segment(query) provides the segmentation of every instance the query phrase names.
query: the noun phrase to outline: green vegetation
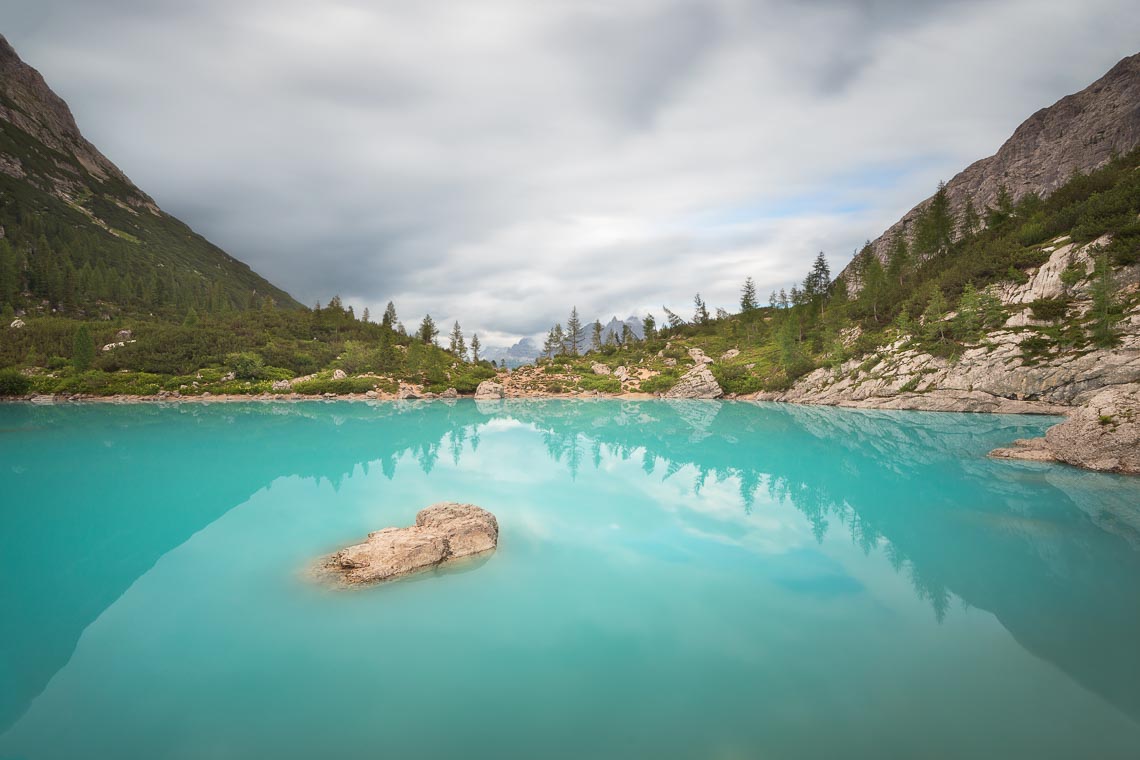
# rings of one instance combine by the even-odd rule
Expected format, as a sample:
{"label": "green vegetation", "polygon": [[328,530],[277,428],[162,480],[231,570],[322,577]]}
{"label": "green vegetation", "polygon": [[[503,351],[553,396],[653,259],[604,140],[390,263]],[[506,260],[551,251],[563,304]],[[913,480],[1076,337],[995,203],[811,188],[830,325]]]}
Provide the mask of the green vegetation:
{"label": "green vegetation", "polygon": [[[862,364],[867,371],[879,362],[879,349],[894,342],[951,359],[983,341],[988,332],[1004,324],[1009,315],[995,291],[1002,283],[1028,281],[1027,270],[1045,263],[1054,247],[1070,241],[1080,246],[1111,236],[1099,250],[1093,274],[1075,260],[1061,274],[1067,295],[1028,304],[1032,318],[1050,325],[1023,328],[1022,359],[1032,364],[1059,351],[1112,346],[1119,341],[1118,323],[1125,310],[1113,268],[1140,262],[1140,148],[1090,174],[1077,174],[1046,199],[1030,193],[1016,201],[1003,189],[993,207],[979,210],[970,200],[956,217],[942,185],[913,223],[914,236],[894,239],[881,259],[868,244],[855,256],[849,277],[832,280],[826,257],[820,252],[801,284],[770,294],[766,308],[758,305],[753,279],[744,281],[738,314],[712,316],[698,293],[690,321],[664,307],[665,324],[659,328],[652,314],[646,318],[646,340],[623,336],[602,340],[600,323],[593,325],[592,340],[582,361],[562,362],[564,356],[577,357],[560,324],[551,328],[539,363],[553,367],[560,385],[568,387],[577,373],[587,380],[592,362],[649,370],[650,377],[627,388],[660,393],[673,385],[684,370],[664,360],[687,360],[686,349],[697,346],[715,359],[731,348],[740,353],[715,361],[710,368],[727,394],[783,389],[818,366],[836,367],[851,358],[868,357]],[[1093,304],[1087,315],[1069,308],[1078,291]],[[913,378],[904,388],[919,391],[919,378]]]}

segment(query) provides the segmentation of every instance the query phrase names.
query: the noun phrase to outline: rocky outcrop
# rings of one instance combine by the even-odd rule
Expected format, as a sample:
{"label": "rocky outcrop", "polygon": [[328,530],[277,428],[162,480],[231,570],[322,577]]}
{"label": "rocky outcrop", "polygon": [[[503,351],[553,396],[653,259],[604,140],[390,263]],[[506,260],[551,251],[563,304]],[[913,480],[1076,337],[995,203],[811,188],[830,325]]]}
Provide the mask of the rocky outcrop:
{"label": "rocky outcrop", "polygon": [[478,385],[475,394],[475,398],[480,400],[499,399],[503,399],[505,394],[503,385],[493,380],[485,380]]}
{"label": "rocky outcrop", "polygon": [[611,369],[607,365],[600,363],[595,363],[591,365],[591,372],[595,375],[607,376],[611,374]]}
{"label": "rocky outcrop", "polygon": [[332,379],[335,381],[341,380],[345,380],[347,377],[346,373],[340,369],[335,369],[332,375]]}
{"label": "rocky outcrop", "polygon": [[453,560],[493,551],[497,546],[499,530],[495,515],[472,504],[440,503],[423,509],[417,514],[414,526],[403,528],[387,528],[369,534],[365,541],[338,551],[320,560],[317,569],[318,578],[334,585],[347,586],[370,585],[434,568]]}
{"label": "rocky outcrop", "polygon": [[440,399],[457,399],[459,396],[458,391],[454,388],[448,388],[438,395]]}
{"label": "rocky outcrop", "polygon": [[689,349],[688,354],[693,361],[699,365],[702,364],[709,364],[713,363],[713,359],[705,354],[702,349],[695,347]]}
{"label": "rocky outcrop", "polygon": [[991,451],[993,457],[1038,461],[1057,461],[1096,471],[1132,474],[1140,474],[1140,384],[1106,388],[1093,395],[1086,405],[1074,410],[1066,421],[1049,428],[1043,438],[1015,441],[1013,448]]}
{"label": "rocky outcrop", "polygon": [[[1021,124],[995,155],[975,162],[945,184],[952,213],[959,218],[968,198],[980,212],[995,202],[1003,185],[1016,199],[1030,192],[1046,195],[1061,186],[1077,171],[1088,172],[1105,164],[1114,156],[1126,154],[1140,144],[1140,53],[1122,60],[1101,78],[1085,89],[1035,113]],[[891,242],[897,234],[912,235],[914,222],[929,203],[927,199],[914,208],[871,244],[879,259],[885,260]],[[855,272],[849,265],[844,271],[848,282],[854,284]]]}
{"label": "rocky outcrop", "polygon": [[725,394],[707,365],[703,363],[699,363],[682,376],[672,388],[663,395],[666,399],[716,399],[721,397]]}

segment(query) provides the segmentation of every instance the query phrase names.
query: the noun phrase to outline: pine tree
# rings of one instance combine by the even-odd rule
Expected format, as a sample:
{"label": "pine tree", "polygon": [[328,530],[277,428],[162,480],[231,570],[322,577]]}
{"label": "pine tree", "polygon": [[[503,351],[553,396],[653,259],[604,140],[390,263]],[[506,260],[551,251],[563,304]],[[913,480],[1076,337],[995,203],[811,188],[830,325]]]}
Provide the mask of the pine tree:
{"label": "pine tree", "polygon": [[198,325],[199,319],[197,312],[192,305],[188,310],[185,318],[182,324],[187,327],[193,327]]}
{"label": "pine tree", "polygon": [[775,310],[778,304],[778,300],[777,295],[774,289],[770,294],[768,303],[770,309]]}
{"label": "pine tree", "polygon": [[472,362],[477,364],[480,360],[480,352],[482,347],[477,334],[473,334],[471,341],[471,346]]}
{"label": "pine tree", "polygon": [[752,276],[747,277],[743,286],[740,302],[741,312],[746,314],[757,309],[758,305],[756,298],[756,288]]}
{"label": "pine tree", "polygon": [[455,321],[450,337],[449,350],[458,357],[466,359],[466,346],[459,322]]}
{"label": "pine tree", "polygon": [[663,310],[666,316],[668,324],[671,329],[676,329],[686,324],[685,320],[667,308],[663,306]]}
{"label": "pine tree", "polygon": [[361,318],[362,323],[370,323],[370,313],[368,307],[365,307],[362,313]]}
{"label": "pine tree", "polygon": [[655,339],[657,334],[655,317],[651,314],[647,314],[642,321],[643,333],[645,341],[651,341]]}
{"label": "pine tree", "polygon": [[395,307],[393,302],[389,301],[383,314],[381,324],[386,327],[394,330],[398,320]]}
{"label": "pine tree", "polygon": [[76,371],[82,372],[89,369],[95,357],[95,350],[93,340],[86,325],[81,325],[74,335],[72,358],[72,364]]}
{"label": "pine tree", "polygon": [[424,344],[434,344],[435,339],[439,332],[430,314],[426,314],[417,332],[417,336]]}
{"label": "pine tree", "polygon": [[575,305],[574,306],[567,324],[566,333],[566,340],[569,349],[569,353],[573,356],[578,356],[580,348],[584,341],[584,331]]}
{"label": "pine tree", "polygon": [[705,303],[701,298],[698,292],[694,298],[694,312],[693,323],[700,325],[706,325],[709,321],[709,314]]}
{"label": "pine tree", "polygon": [[778,299],[778,304],[779,308],[785,310],[789,308],[790,302],[787,294],[784,288],[780,288]]}
{"label": "pine tree", "polygon": [[554,326],[552,326],[549,331],[542,348],[542,353],[547,359],[551,359],[557,353],[558,347]]}
{"label": "pine tree", "polygon": [[812,267],[804,282],[804,293],[808,301],[826,295],[830,282],[830,268],[822,251],[817,254]]}
{"label": "pine tree", "polygon": [[1093,318],[1092,335],[1094,343],[1102,347],[1110,347],[1119,342],[1119,334],[1115,326],[1118,316],[1115,295],[1117,287],[1107,253],[1101,252],[1096,260],[1092,283],[1092,304],[1090,312]]}
{"label": "pine tree", "polygon": [[973,203],[972,197],[967,197],[959,226],[959,233],[961,237],[969,237],[976,233],[980,228],[981,222],[981,218]]}
{"label": "pine tree", "polygon": [[592,349],[596,351],[601,349],[603,344],[603,327],[600,321],[596,320],[592,327],[591,344]]}
{"label": "pine tree", "polygon": [[940,288],[935,287],[934,291],[923,314],[923,331],[925,339],[945,342],[945,329],[946,325],[943,319],[947,311],[946,301]]}
{"label": "pine tree", "polygon": [[567,339],[561,323],[556,323],[553,334],[554,342],[553,344],[556,355],[562,355],[567,353]]}
{"label": "pine tree", "polygon": [[915,222],[916,230],[914,247],[920,258],[942,253],[951,245],[953,236],[954,222],[950,209],[945,182],[940,182],[937,191]]}
{"label": "pine tree", "polygon": [[623,323],[621,335],[621,344],[625,346],[629,346],[637,339],[631,327],[627,323]]}

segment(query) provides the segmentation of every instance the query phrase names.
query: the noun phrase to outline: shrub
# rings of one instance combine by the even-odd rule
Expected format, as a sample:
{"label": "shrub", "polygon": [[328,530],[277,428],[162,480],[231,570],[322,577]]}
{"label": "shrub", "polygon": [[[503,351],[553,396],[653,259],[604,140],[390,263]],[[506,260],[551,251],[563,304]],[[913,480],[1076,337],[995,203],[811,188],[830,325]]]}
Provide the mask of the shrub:
{"label": "shrub", "polygon": [[607,376],[588,374],[580,377],[578,385],[581,390],[588,391],[598,391],[604,393],[621,393],[621,383],[618,378],[611,376]]}
{"label": "shrub", "polygon": [[227,358],[227,363],[237,378],[248,380],[255,380],[265,378],[264,362],[261,356],[252,352],[230,354]]}
{"label": "shrub", "polygon": [[14,369],[5,369],[0,371],[0,396],[22,396],[27,394],[31,387],[31,382],[29,378]]}
{"label": "shrub", "polygon": [[639,387],[642,392],[649,393],[664,393],[673,387],[678,381],[680,377],[680,373],[674,370],[666,370],[660,374],[650,378],[642,380]]}
{"label": "shrub", "polygon": [[1062,319],[1066,316],[1068,309],[1068,299],[1064,298],[1052,298],[1048,299],[1037,299],[1030,304],[1031,313],[1034,319],[1045,321],[1053,321]]}

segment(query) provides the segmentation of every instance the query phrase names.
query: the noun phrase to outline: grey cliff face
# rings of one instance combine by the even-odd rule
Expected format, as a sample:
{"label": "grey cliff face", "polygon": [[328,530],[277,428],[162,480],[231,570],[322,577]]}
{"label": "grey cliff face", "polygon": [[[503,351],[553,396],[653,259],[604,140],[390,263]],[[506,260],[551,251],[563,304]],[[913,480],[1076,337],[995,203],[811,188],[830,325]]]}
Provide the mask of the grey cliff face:
{"label": "grey cliff face", "polygon": [[[947,182],[946,188],[952,212],[959,216],[969,198],[980,213],[987,206],[994,204],[1003,185],[1016,199],[1030,192],[1046,195],[1061,186],[1075,171],[1087,172],[1104,165],[1115,155],[1127,153],[1140,144],[1140,57],[1139,53],[1122,60],[1101,78],[1082,91],[1065,97],[1051,106],[1039,110],[1022,123],[994,155],[975,162]],[[929,198],[913,208],[872,243],[876,255],[883,261],[896,234],[912,235],[912,224],[929,202]],[[850,283],[855,275],[850,265],[843,271]]]}

